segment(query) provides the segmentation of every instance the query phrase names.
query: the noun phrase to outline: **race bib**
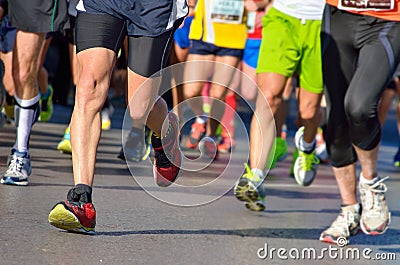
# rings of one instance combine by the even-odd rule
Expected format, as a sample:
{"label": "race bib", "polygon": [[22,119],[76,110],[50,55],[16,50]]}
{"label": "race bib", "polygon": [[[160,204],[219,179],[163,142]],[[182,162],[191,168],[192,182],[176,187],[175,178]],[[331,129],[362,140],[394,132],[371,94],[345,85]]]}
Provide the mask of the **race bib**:
{"label": "race bib", "polygon": [[338,8],[342,10],[361,11],[385,11],[394,9],[395,0],[339,0],[338,3]]}
{"label": "race bib", "polygon": [[248,33],[254,33],[256,24],[256,20],[257,12],[248,12],[247,15],[247,23]]}
{"label": "race bib", "polygon": [[211,0],[211,18],[213,22],[226,23],[236,24],[240,24],[243,22],[244,6],[244,0]]}

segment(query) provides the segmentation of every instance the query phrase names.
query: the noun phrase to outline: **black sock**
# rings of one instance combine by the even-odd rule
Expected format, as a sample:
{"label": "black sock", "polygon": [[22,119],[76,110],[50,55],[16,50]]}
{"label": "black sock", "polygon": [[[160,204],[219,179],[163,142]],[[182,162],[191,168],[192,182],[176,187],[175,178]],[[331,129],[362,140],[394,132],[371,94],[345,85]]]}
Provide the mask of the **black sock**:
{"label": "black sock", "polygon": [[78,205],[82,204],[91,203],[92,201],[92,189],[90,186],[83,184],[77,184],[75,187],[70,190],[67,196],[67,200],[72,204],[76,204]]}

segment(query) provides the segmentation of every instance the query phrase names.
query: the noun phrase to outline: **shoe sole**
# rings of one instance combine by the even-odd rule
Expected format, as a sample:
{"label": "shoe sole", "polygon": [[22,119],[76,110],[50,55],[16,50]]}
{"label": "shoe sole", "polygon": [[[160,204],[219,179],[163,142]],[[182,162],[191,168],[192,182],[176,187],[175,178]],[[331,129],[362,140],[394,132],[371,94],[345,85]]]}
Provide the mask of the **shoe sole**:
{"label": "shoe sole", "polygon": [[256,187],[250,182],[246,179],[240,179],[234,189],[234,194],[235,196],[238,200],[246,202],[245,205],[247,209],[254,211],[264,211],[265,209],[265,204],[260,200],[259,199],[260,196],[258,192]]}
{"label": "shoe sole", "polygon": [[[326,235],[323,237],[321,236],[319,240],[322,242],[333,244],[337,244],[337,239],[339,239],[340,238],[334,239],[334,237],[330,235]],[[361,231],[360,227],[357,227],[356,229],[351,232],[350,231],[350,236],[354,236],[359,234]],[[347,246],[350,242],[349,238],[346,238],[347,242]],[[344,236],[343,238],[345,238]]]}
{"label": "shoe sole", "polygon": [[261,201],[256,201],[258,202],[249,203],[245,203],[245,207],[250,210],[253,211],[264,211],[265,209],[265,204]]}
{"label": "shoe sole", "polygon": [[92,228],[87,228],[83,226],[82,225],[79,221],[75,215],[65,208],[62,204],[57,204],[50,213],[48,219],[49,223],[53,226],[58,228],[61,229],[72,232],[88,234],[92,235],[95,234],[95,230]]}
{"label": "shoe sole", "polygon": [[28,180],[24,181],[16,182],[11,179],[12,178],[7,177],[3,177],[1,180],[1,184],[9,185],[22,186],[27,186],[28,184]]}
{"label": "shoe sole", "polygon": [[[332,244],[337,244],[337,239],[335,239],[329,235],[327,235],[325,236],[320,238],[319,240],[322,242]],[[349,243],[350,242],[348,238],[346,238],[347,242],[348,245]]]}
{"label": "shoe sole", "polygon": [[368,235],[379,235],[384,234],[387,230],[391,221],[391,215],[389,212],[389,217],[386,224],[380,225],[383,226],[384,226],[384,228],[383,230],[373,231],[367,231],[369,230],[365,227],[363,222],[361,220],[360,225],[362,232]]}

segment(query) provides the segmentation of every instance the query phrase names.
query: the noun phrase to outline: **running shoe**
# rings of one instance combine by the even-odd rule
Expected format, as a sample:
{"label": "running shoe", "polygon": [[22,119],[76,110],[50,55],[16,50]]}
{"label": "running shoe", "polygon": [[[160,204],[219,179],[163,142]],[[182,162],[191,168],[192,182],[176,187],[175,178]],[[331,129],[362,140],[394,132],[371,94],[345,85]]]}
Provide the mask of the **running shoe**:
{"label": "running shoe", "polygon": [[190,134],[187,140],[186,147],[192,149],[196,148],[198,145],[201,139],[205,136],[206,130],[206,123],[200,123],[196,121],[192,124]]}
{"label": "running shoe", "polygon": [[276,163],[282,161],[286,158],[288,154],[287,149],[287,144],[286,140],[285,140],[280,137],[276,137],[274,140],[273,146],[271,150],[273,150],[275,149],[275,152],[271,152],[268,159],[267,164],[268,166],[269,164],[269,169],[272,169],[276,167]]}
{"label": "running shoe", "polygon": [[329,163],[329,157],[327,151],[326,144],[323,137],[323,132],[322,128],[318,128],[318,131],[316,137],[316,144],[315,153],[319,159],[322,163]]}
{"label": "running shoe", "polygon": [[400,147],[394,157],[394,166],[396,167],[400,167]]}
{"label": "running shoe", "polygon": [[41,95],[40,102],[40,112],[39,121],[43,122],[47,122],[51,117],[53,113],[53,104],[52,100],[53,92],[53,87],[50,85],[48,85],[48,89],[46,94],[45,95]]}
{"label": "running shoe", "polygon": [[382,182],[390,177],[385,177],[370,185],[363,183],[359,182],[359,190],[361,203],[362,207],[361,224],[361,228],[364,233],[370,235],[379,235],[385,233],[390,223],[391,219],[391,214],[388,207],[387,203],[385,199],[385,193],[387,190],[387,186]]}
{"label": "running shoe", "polygon": [[162,139],[158,137],[153,133],[151,138],[152,146],[154,150],[154,165],[153,170],[154,178],[158,186],[162,187],[166,187],[170,185],[175,181],[178,176],[180,169],[182,157],[182,154],[179,148],[179,125],[178,118],[173,112],[168,114],[169,123],[169,127],[167,132],[164,138]]}
{"label": "running shoe", "polygon": [[121,160],[128,160],[134,162],[140,162],[146,160],[149,156],[151,149],[151,141],[152,131],[145,126],[145,134],[143,138],[143,132],[135,132],[132,129],[128,135],[127,140],[120,152],[118,156]]}
{"label": "running shoe", "polygon": [[216,160],[218,157],[218,152],[217,145],[215,139],[212,138],[207,136],[207,137],[202,138],[199,144],[199,148],[202,157],[211,160]]}
{"label": "running shoe", "polygon": [[114,107],[113,107],[110,102],[107,107],[104,107],[101,111],[101,118],[102,130],[110,130],[111,128],[111,118],[114,112]]}
{"label": "running shoe", "polygon": [[13,120],[14,118],[14,113],[15,101],[14,97],[12,97],[7,94],[4,106],[4,111],[8,119]]}
{"label": "running shoe", "polygon": [[295,146],[294,149],[293,156],[292,161],[292,162],[290,170],[290,176],[293,177],[294,177],[294,168],[296,161],[298,157],[298,150]]}
{"label": "running shoe", "polygon": [[63,138],[58,144],[57,149],[58,150],[63,153],[67,154],[71,154],[72,152],[72,148],[70,138],[70,127],[68,126],[65,131]]}
{"label": "running shoe", "polygon": [[[298,156],[295,162],[294,169],[294,173],[295,179],[298,184],[302,186],[308,186],[312,183],[316,176],[318,164],[319,164],[319,160],[315,153],[315,147],[314,150],[309,153],[298,150]],[[301,127],[296,133],[295,138],[295,142],[297,149],[299,149],[300,141],[303,136],[304,132],[304,127]]]}
{"label": "running shoe", "polygon": [[11,152],[11,156],[9,159],[8,164],[7,162],[8,168],[4,174],[1,180],[1,184],[6,184],[13,185],[24,186],[28,185],[28,177],[31,175],[32,169],[30,161],[30,157],[28,152],[20,152],[14,149],[13,148]]}
{"label": "running shoe", "polygon": [[232,151],[235,146],[234,140],[229,137],[223,137],[221,141],[217,146],[218,152],[224,153],[228,153],[232,152]]}
{"label": "running shoe", "polygon": [[234,194],[237,199],[245,202],[246,208],[252,211],[263,211],[265,208],[265,193],[264,189],[262,185],[263,180],[262,177],[252,172],[247,164],[245,164],[245,169],[246,171],[237,182],[234,187]]}
{"label": "running shoe", "polygon": [[94,206],[91,202],[91,199],[87,200],[90,195],[83,190],[78,188],[73,188],[68,193],[66,201],[57,203],[52,209],[48,217],[48,220],[50,224],[58,228],[69,231],[74,232],[89,234],[95,234],[96,216],[96,211]]}
{"label": "running shoe", "polygon": [[360,211],[355,210],[357,209],[352,205],[341,207],[341,211],[338,217],[334,221],[329,228],[322,232],[320,236],[320,241],[335,244],[341,244],[340,240],[346,239],[345,243],[349,243],[349,237],[356,235],[360,231],[359,227],[360,221]]}

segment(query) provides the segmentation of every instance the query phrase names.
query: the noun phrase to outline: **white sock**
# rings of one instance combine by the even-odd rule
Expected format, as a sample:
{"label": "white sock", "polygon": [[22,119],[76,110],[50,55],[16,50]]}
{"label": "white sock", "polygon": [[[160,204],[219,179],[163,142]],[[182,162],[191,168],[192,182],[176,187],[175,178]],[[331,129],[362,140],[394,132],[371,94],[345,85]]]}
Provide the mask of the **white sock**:
{"label": "white sock", "polygon": [[303,137],[301,137],[299,143],[299,150],[303,152],[311,152],[315,147],[316,141],[315,139],[310,143],[305,142]]}
{"label": "white sock", "polygon": [[255,168],[250,171],[254,174],[252,175],[256,175],[262,179],[266,178],[265,177],[264,171],[260,169],[256,168]]}
{"label": "white sock", "polygon": [[204,124],[206,122],[205,119],[204,119],[201,117],[197,117],[196,120],[196,122],[200,124]]}
{"label": "white sock", "polygon": [[350,212],[355,212],[359,213],[360,211],[360,205],[361,204],[357,203],[355,204],[342,206],[340,207],[345,208],[347,209],[352,211]]}
{"label": "white sock", "polygon": [[378,176],[371,180],[364,178],[363,174],[362,173],[361,171],[360,176],[360,183],[367,184],[367,185],[371,185],[377,182],[380,178],[379,176]]}
{"label": "white sock", "polygon": [[15,118],[15,122],[17,129],[17,134],[16,141],[14,146],[18,151],[23,152],[28,152],[28,147],[32,126],[36,120],[38,114],[38,106],[40,98],[40,93],[34,98],[27,100],[20,99],[16,94],[14,95],[16,102],[14,110]]}

